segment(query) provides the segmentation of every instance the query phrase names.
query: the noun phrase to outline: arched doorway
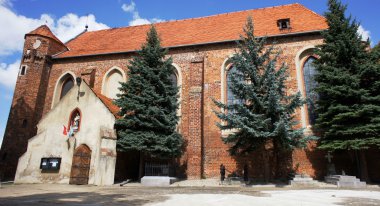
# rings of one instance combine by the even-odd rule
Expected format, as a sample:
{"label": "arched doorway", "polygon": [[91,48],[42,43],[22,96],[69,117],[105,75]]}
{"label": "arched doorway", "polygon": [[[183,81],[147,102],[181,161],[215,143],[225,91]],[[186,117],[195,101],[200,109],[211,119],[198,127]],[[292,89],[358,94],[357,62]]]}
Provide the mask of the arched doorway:
{"label": "arched doorway", "polygon": [[73,184],[80,185],[88,184],[91,158],[91,151],[89,147],[85,145],[80,145],[74,152],[72,163],[70,178],[69,184]]}

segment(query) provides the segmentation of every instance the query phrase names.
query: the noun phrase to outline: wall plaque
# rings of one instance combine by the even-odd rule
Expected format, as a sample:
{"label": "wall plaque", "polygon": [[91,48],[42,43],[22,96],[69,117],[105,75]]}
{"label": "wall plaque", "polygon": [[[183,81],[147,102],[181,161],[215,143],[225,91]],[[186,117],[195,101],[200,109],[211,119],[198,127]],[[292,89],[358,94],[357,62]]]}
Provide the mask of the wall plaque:
{"label": "wall plaque", "polygon": [[61,162],[61,158],[59,157],[50,157],[48,158],[41,158],[40,169],[42,169],[44,171],[59,171]]}

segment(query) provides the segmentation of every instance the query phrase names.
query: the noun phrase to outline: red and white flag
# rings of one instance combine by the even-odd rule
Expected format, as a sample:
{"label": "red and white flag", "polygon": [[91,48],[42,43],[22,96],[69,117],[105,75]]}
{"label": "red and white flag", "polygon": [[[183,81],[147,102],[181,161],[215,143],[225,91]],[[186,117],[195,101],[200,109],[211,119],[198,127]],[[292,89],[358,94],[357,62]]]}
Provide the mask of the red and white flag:
{"label": "red and white flag", "polygon": [[67,129],[63,124],[63,135],[67,136]]}

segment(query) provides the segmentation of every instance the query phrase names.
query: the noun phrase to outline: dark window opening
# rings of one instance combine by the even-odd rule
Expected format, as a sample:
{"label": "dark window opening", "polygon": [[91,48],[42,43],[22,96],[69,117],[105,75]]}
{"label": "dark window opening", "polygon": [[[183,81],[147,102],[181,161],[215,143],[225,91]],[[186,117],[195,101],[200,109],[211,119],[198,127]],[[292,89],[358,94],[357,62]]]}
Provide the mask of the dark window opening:
{"label": "dark window opening", "polygon": [[6,160],[7,156],[7,152],[5,152],[2,157],[2,161]]}
{"label": "dark window opening", "polygon": [[309,120],[309,124],[312,125],[315,123],[316,117],[316,111],[315,113],[316,107],[316,102],[319,98],[318,94],[315,90],[316,86],[317,86],[317,82],[315,81],[316,69],[313,63],[316,59],[313,57],[309,57],[306,61],[303,68],[304,82],[305,88],[305,92],[307,104],[308,114]]}
{"label": "dark window opening", "polygon": [[28,123],[27,120],[28,119],[24,119],[22,123],[22,127],[25,128],[26,128]]}
{"label": "dark window opening", "polygon": [[[227,76],[227,105],[230,106],[238,104],[242,104],[243,102],[243,100],[235,96],[235,95],[232,90],[231,86],[232,82],[232,76],[236,76],[236,75],[238,72],[236,68],[237,67],[233,67],[228,71]],[[240,83],[244,81],[241,77],[240,79],[239,77],[238,82],[240,82]],[[236,113],[236,111],[234,110],[230,110],[229,113]]]}
{"label": "dark window opening", "polygon": [[26,66],[22,66],[21,68],[20,75],[22,76],[26,74]]}
{"label": "dark window opening", "polygon": [[290,19],[281,19],[277,21],[277,24],[280,30],[285,29],[289,29],[291,28],[290,23]]}
{"label": "dark window opening", "polygon": [[63,98],[74,85],[74,81],[72,77],[71,76],[67,78],[62,85],[61,93],[60,98],[61,99]]}
{"label": "dark window opening", "polygon": [[178,86],[178,82],[176,74],[175,75],[174,73],[170,75],[170,79],[172,83],[173,86],[176,87]]}

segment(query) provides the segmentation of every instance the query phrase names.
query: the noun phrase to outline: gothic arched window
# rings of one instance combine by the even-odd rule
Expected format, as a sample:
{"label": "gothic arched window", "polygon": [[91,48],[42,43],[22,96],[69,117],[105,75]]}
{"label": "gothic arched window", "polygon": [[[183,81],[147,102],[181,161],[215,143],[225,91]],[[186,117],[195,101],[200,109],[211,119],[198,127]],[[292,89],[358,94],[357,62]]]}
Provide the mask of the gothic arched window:
{"label": "gothic arched window", "polygon": [[62,85],[60,96],[60,99],[62,99],[74,85],[74,80],[71,76],[70,74],[64,81]]}
{"label": "gothic arched window", "polygon": [[173,72],[170,76],[170,81],[171,79],[172,84],[174,87],[178,87],[178,82],[177,75],[174,73]]}
{"label": "gothic arched window", "polygon": [[115,68],[113,68],[107,73],[104,80],[103,93],[106,96],[112,99],[116,99],[117,98],[117,94],[120,93],[119,89],[120,85],[121,87],[120,82],[124,82],[124,76],[121,69]]}
{"label": "gothic arched window", "polygon": [[307,103],[309,124],[312,125],[315,123],[316,116],[315,109],[315,105],[317,98],[318,100],[318,95],[315,90],[317,84],[315,80],[315,76],[317,71],[313,63],[316,59],[315,57],[309,57],[305,62],[303,68],[304,83],[305,89],[305,94]]}
{"label": "gothic arched window", "polygon": [[[241,104],[242,102],[242,100],[236,97],[233,93],[230,87],[232,82],[232,76],[237,74],[238,71],[237,71],[236,67],[231,67],[227,72],[227,80],[226,89],[227,93],[226,97],[227,97],[226,101],[227,105]],[[242,81],[244,80],[239,80]],[[233,110],[232,112],[234,112]]]}

